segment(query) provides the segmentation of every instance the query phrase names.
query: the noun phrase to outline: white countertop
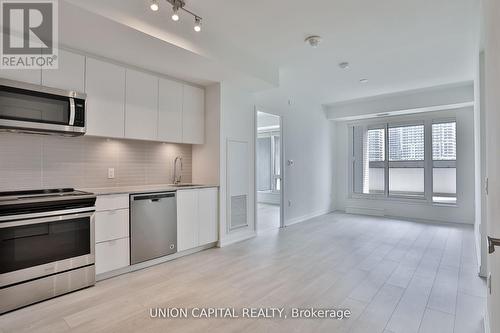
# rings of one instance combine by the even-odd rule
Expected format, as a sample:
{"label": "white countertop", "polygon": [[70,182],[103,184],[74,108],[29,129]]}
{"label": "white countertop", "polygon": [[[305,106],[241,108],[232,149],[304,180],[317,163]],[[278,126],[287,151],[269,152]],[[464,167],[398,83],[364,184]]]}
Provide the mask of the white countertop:
{"label": "white countertop", "polygon": [[204,184],[203,185],[197,184],[190,186],[186,186],[178,187],[172,184],[155,184],[153,185],[147,185],[125,186],[108,187],[96,188],[81,188],[77,189],[80,190],[93,193],[97,195],[125,194],[134,193],[147,193],[163,191],[172,191],[205,188],[218,187],[218,185]]}

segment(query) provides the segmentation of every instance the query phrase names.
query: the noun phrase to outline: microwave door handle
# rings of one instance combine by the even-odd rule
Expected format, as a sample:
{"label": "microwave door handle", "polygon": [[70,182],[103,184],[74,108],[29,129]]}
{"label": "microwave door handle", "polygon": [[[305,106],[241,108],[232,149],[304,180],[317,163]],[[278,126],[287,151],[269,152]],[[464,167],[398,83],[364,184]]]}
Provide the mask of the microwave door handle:
{"label": "microwave door handle", "polygon": [[72,126],[74,125],[75,117],[75,103],[74,98],[69,98],[70,108],[70,114],[69,125]]}

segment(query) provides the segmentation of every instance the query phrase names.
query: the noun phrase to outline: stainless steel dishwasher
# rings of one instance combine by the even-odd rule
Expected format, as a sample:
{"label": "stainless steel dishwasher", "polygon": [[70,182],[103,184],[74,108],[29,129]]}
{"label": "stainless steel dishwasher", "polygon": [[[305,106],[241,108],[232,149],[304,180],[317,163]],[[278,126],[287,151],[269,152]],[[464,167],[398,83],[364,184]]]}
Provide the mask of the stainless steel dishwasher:
{"label": "stainless steel dishwasher", "polygon": [[177,228],[176,195],[175,191],[158,193],[138,194],[130,196],[130,204],[131,210],[130,214],[131,252],[131,264],[134,264],[175,253],[177,252]]}

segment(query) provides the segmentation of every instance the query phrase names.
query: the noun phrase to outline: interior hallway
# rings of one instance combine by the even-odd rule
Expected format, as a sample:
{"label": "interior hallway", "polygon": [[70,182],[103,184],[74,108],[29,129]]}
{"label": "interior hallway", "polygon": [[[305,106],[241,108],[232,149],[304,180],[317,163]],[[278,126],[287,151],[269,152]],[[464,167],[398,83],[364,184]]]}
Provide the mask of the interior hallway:
{"label": "interior hallway", "polygon": [[280,205],[275,205],[263,203],[257,203],[257,223],[258,227],[257,231],[260,233],[272,231],[280,228]]}
{"label": "interior hallway", "polygon": [[[486,290],[484,281],[477,276],[475,250],[472,226],[424,224],[380,218],[333,213],[221,249],[215,248],[153,267],[100,282],[94,287],[47,301],[0,316],[0,332],[129,332],[195,332],[213,330],[224,332],[386,332],[400,333],[405,332],[481,332]],[[308,307],[349,308],[352,312],[352,319],[344,320],[248,320],[213,319],[209,320],[163,319],[149,319],[149,307],[204,307]]]}

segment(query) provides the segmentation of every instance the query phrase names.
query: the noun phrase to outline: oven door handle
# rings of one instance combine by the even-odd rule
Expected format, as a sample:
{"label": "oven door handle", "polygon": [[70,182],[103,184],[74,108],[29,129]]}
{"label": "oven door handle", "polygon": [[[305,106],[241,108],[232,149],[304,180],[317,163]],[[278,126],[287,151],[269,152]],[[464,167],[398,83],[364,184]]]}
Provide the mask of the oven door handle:
{"label": "oven door handle", "polygon": [[80,213],[48,217],[32,219],[14,221],[10,222],[0,222],[0,229],[11,227],[15,227],[29,225],[47,223],[52,223],[61,221],[65,221],[73,219],[91,217],[94,215],[94,212],[87,212],[83,213]]}

